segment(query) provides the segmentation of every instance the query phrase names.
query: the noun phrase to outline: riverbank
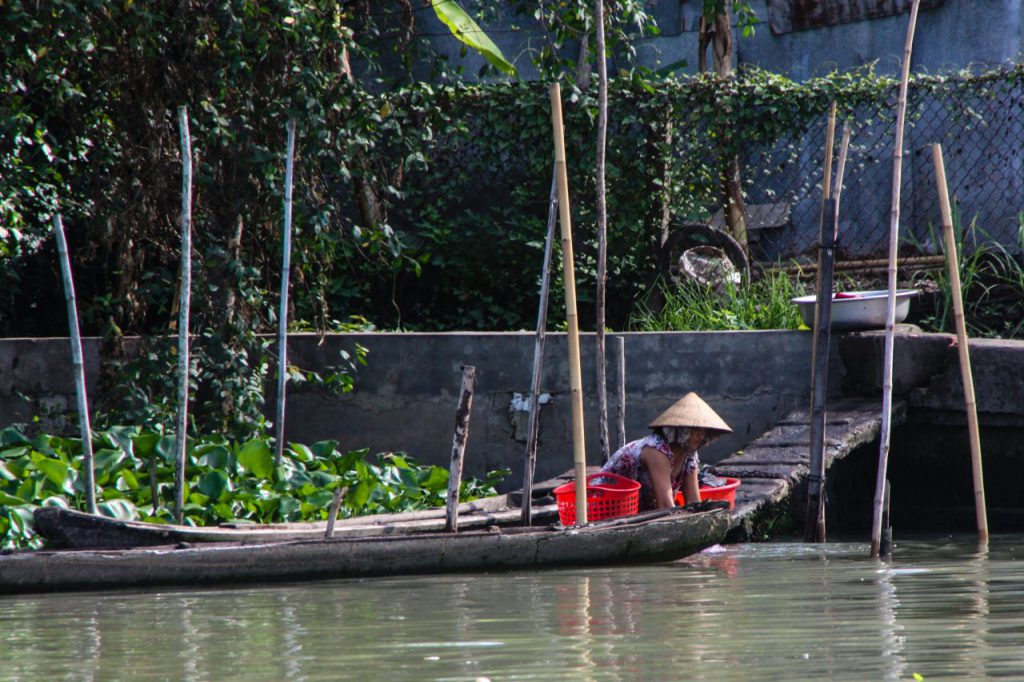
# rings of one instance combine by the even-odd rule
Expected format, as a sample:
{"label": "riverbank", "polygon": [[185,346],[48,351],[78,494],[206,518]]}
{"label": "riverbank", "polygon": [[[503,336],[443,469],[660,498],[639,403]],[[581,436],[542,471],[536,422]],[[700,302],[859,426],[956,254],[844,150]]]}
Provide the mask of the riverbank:
{"label": "riverbank", "polygon": [[[405,451],[422,463],[448,467],[461,364],[475,364],[478,379],[465,460],[467,475],[482,477],[489,471],[506,468],[513,473],[498,487],[501,493],[520,487],[527,421],[523,397],[529,385],[534,335],[526,333],[346,334],[324,337],[296,334],[288,340],[294,363],[315,370],[357,343],[369,348],[368,364],[356,378],[356,391],[339,397],[301,384],[289,388],[288,441],[336,440],[342,450]],[[747,471],[756,442],[787,423],[797,428],[810,391],[810,332],[725,332],[721,333],[625,333],[625,425],[630,439],[645,432],[648,419],[687,390],[697,390],[735,429],[701,454],[705,463],[722,464],[748,480],[739,497],[786,479],[785,491],[772,489],[738,532],[746,538],[778,537],[801,526],[803,513],[802,436],[791,437],[789,456],[795,470],[778,475],[759,462],[760,472]],[[919,333],[913,326],[901,325],[895,339],[893,390],[897,404],[906,404],[906,421],[893,430],[889,477],[893,485],[892,522],[897,529],[970,530],[973,526],[973,499],[958,355],[951,335]],[[980,423],[990,525],[993,531],[1024,529],[1024,484],[1016,474],[1024,460],[1024,404],[1018,400],[1024,381],[1024,342],[973,339],[970,345]],[[74,431],[67,418],[74,401],[66,339],[0,339],[0,420],[7,423],[42,416],[42,423]],[[554,477],[572,467],[566,336],[550,334],[545,359],[536,481]],[[870,527],[878,444],[874,440],[861,442],[836,464],[828,479],[827,527],[856,533]],[[832,343],[829,394],[830,406],[850,398],[880,409],[883,332],[835,334]],[[599,464],[592,335],[582,341],[587,453],[590,465]],[[98,340],[90,339],[85,346],[90,388],[96,390],[99,373]],[[608,371],[613,434],[619,389],[616,372]],[[608,360],[612,370],[617,361],[612,351]]]}

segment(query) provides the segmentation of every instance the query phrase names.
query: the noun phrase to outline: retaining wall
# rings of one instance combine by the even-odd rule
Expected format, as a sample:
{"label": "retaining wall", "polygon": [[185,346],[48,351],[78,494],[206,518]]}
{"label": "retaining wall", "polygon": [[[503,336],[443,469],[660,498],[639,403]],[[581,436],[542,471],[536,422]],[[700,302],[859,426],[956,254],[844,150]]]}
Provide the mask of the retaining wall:
{"label": "retaining wall", "polygon": [[[300,385],[289,385],[287,439],[302,442],[335,438],[343,448],[406,451],[419,461],[448,466],[463,363],[477,366],[477,378],[466,457],[466,473],[478,476],[491,469],[512,468],[508,486],[520,484],[528,416],[522,398],[529,390],[535,335],[525,333],[341,334],[324,337],[297,333],[289,337],[290,361],[305,369],[321,369],[337,360],[338,353],[359,343],[369,349],[368,365],[358,372],[355,392],[339,397]],[[705,462],[715,462],[755,439],[791,410],[809,401],[811,336],[808,332],[765,331],[705,333],[624,333],[626,433],[630,440],[645,433],[647,422],[688,390],[698,391],[736,431],[711,445],[702,455]],[[42,417],[42,427],[76,433],[69,416],[75,405],[68,339],[0,339],[0,426]],[[918,415],[933,415],[936,422],[964,423],[957,352],[948,335],[912,333],[913,328],[902,326],[895,343],[894,389]],[[1024,342],[979,340],[970,342],[981,424],[1024,427]],[[566,336],[549,333],[544,360],[537,479],[543,479],[571,468],[572,458]],[[830,369],[830,394],[880,395],[884,334],[872,332],[835,336]],[[587,454],[591,465],[601,461],[597,430],[593,334],[581,335]],[[615,336],[607,336],[610,434],[616,440],[617,381]],[[99,369],[96,338],[84,341],[89,384],[94,391]],[[268,416],[272,414],[273,387],[269,387]]]}
{"label": "retaining wall", "polygon": [[[535,342],[534,333],[505,333],[341,334],[324,337],[297,333],[289,337],[290,362],[307,369],[321,369],[337,361],[338,352],[361,344],[369,349],[368,364],[357,373],[355,392],[340,397],[300,385],[289,385],[286,438],[302,442],[336,438],[344,448],[369,447],[372,451],[404,450],[421,462],[449,465],[455,416],[461,383],[460,364],[477,366],[477,379],[466,456],[466,472],[475,476],[496,468],[511,468],[510,486],[521,481],[527,422],[524,398],[529,389]],[[735,433],[716,442],[703,453],[705,461],[716,461],[763,432],[784,414],[807,401],[810,373],[811,338],[809,333],[768,331],[707,333],[624,333],[626,436],[631,439],[646,433],[647,422],[690,389],[697,391],[733,426]],[[0,425],[29,421],[42,414],[45,428],[76,432],[67,415],[75,406],[68,339],[0,339]],[[566,335],[549,333],[545,350],[537,470],[539,480],[572,467],[572,452]],[[581,340],[586,449],[591,464],[601,461],[597,429],[593,334],[583,334]],[[616,341],[608,335],[607,352],[611,438],[615,443],[618,399]],[[94,392],[99,369],[98,339],[84,340],[88,382]],[[835,351],[833,375],[836,387],[843,373]],[[273,386],[268,389],[268,415],[272,415]]]}

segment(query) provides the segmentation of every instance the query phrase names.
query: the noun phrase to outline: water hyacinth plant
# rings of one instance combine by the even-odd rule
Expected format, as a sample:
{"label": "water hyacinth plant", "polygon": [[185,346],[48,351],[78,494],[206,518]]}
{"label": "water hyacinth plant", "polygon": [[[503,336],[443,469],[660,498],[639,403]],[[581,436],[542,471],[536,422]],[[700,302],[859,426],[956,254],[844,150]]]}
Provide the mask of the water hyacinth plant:
{"label": "water hyacinth plant", "polygon": [[[226,521],[243,520],[264,523],[326,519],[335,489],[346,489],[338,515],[342,517],[444,506],[449,472],[441,467],[417,464],[412,458],[394,452],[371,456],[369,450],[340,451],[336,441],[322,441],[309,445],[290,443],[279,466],[275,466],[272,439],[263,436],[236,443],[218,435],[189,440],[184,512],[186,525],[210,525]],[[0,549],[40,548],[44,542],[33,530],[32,513],[37,506],[57,506],[84,509],[85,491],[81,469],[81,440],[43,434],[29,439],[17,426],[0,429]],[[134,427],[114,427],[93,434],[98,513],[121,519],[172,523],[174,437]],[[461,501],[495,494],[494,486],[508,471],[490,472],[484,480],[464,479],[460,487]]]}

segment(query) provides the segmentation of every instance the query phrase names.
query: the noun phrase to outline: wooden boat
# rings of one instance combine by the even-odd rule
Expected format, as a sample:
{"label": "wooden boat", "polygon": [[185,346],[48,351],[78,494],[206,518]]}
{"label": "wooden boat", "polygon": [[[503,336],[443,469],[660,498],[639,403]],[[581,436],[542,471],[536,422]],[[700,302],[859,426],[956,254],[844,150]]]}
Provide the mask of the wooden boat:
{"label": "wooden boat", "polygon": [[437,533],[270,542],[181,544],[161,547],[112,550],[49,550],[0,555],[0,594],[181,585],[244,584],[287,581],[374,577],[393,575],[519,569],[664,561],[679,559],[724,540],[731,518],[723,502],[712,501],[685,508],[672,508],[601,521],[579,527],[517,527]]}
{"label": "wooden boat", "polygon": [[[34,511],[34,527],[46,541],[49,549],[111,549],[166,545],[180,543],[232,542],[251,543],[324,538],[327,527],[327,521],[267,524],[241,522],[202,527],[129,521],[55,507],[41,507]],[[335,521],[333,533],[335,537],[371,537],[443,531],[446,526],[446,507],[424,510],[353,517]],[[462,503],[458,507],[458,528],[464,530],[517,525],[521,522],[520,491]],[[568,478],[562,476],[537,484],[533,490],[532,525],[541,525],[558,521],[558,511],[550,492]]]}
{"label": "wooden boat", "polygon": [[[155,546],[182,543],[234,542],[239,543],[266,542],[324,538],[327,526],[327,521],[271,524],[233,523],[203,527],[128,521],[56,507],[41,507],[34,511],[35,530],[47,540],[47,547],[57,549],[110,549]],[[375,537],[443,531],[446,523],[446,510],[441,509],[356,517],[335,521],[334,537]],[[520,524],[521,512],[494,497],[460,505],[458,527],[465,530]],[[534,525],[557,521],[557,504],[534,507]]]}

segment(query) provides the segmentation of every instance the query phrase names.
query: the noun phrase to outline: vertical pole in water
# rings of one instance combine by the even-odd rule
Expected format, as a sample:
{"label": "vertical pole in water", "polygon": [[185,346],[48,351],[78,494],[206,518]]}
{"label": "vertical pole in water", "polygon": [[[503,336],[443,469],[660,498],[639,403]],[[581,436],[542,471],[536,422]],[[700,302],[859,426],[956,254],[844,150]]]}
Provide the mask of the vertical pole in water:
{"label": "vertical pole in water", "polygon": [[286,168],[284,194],[284,216],[279,318],[278,323],[278,368],[277,399],[275,423],[276,429],[275,458],[275,466],[280,465],[283,455],[285,428],[285,416],[287,369],[288,294],[289,286],[291,246],[292,215],[293,162],[296,128],[296,119],[290,119],[287,124]]}
{"label": "vertical pole in water", "polygon": [[570,388],[572,419],[576,505],[576,521],[578,525],[587,524],[586,489],[586,462],[583,423],[583,404],[578,323],[576,308],[576,300],[570,212],[561,101],[559,83],[550,84],[549,94],[551,102],[556,171],[563,257],[563,274],[566,304],[567,332],[569,353]]}
{"label": "vertical pole in water", "polygon": [[76,392],[76,397],[82,447],[82,457],[81,472],[85,479],[86,508],[89,513],[96,514],[95,479],[91,438],[91,431],[84,366],[84,361],[79,326],[75,293],[70,260],[61,215],[58,213],[53,216],[53,225],[57,243],[66,300],[72,356],[72,361]]}
{"label": "vertical pole in water", "polygon": [[617,448],[622,448],[626,442],[625,419],[626,385],[625,358],[624,337],[620,335],[616,337],[617,353],[618,381],[617,434]]}
{"label": "vertical pole in water", "polygon": [[884,485],[884,489],[882,513],[882,531],[880,540],[879,551],[881,558],[888,558],[891,556],[893,540],[890,513],[891,487],[890,483],[887,479]]}
{"label": "vertical pole in water", "polygon": [[[809,417],[809,469],[805,523],[805,541],[823,541],[817,532],[821,506],[824,464],[825,396],[822,386],[827,387],[827,380],[820,368],[827,367],[828,336],[830,331],[830,309],[832,289],[832,261],[834,250],[834,238],[828,239],[831,232],[826,226],[826,217],[829,213],[830,201],[832,164],[836,115],[836,103],[832,101],[827,120],[821,206],[819,218],[819,248],[817,266],[817,290],[812,347],[812,390]],[[829,268],[828,277],[823,270]]]}
{"label": "vertical pole in water", "polygon": [[980,436],[974,387],[964,315],[957,249],[941,145],[935,144],[933,148],[933,161],[935,168],[948,273],[953,304],[960,364],[970,444],[977,527],[979,543],[987,543],[989,537],[980,444]]}
{"label": "vertical pole in water", "polygon": [[599,78],[596,166],[596,184],[598,243],[595,342],[597,378],[598,432],[603,461],[607,461],[611,454],[609,441],[605,339],[607,264],[607,214],[605,174],[606,166],[606,143],[608,116],[607,89],[608,81],[605,48],[604,13],[604,0],[595,0],[595,26],[597,59]]}
{"label": "vertical pole in water", "polygon": [[882,419],[880,435],[879,459],[875,491],[870,555],[877,558],[880,551],[882,516],[891,432],[892,394],[897,265],[904,127],[911,53],[920,0],[913,0],[907,31],[898,101],[894,147],[888,264],[888,285],[885,344],[883,371]]}
{"label": "vertical pole in water", "polygon": [[334,535],[334,529],[338,513],[342,500],[348,489],[347,487],[340,487],[335,490],[330,507],[325,532],[324,539],[331,539]]}
{"label": "vertical pole in water", "polygon": [[191,275],[191,236],[192,170],[191,147],[186,106],[178,107],[183,169],[181,227],[182,238],[178,336],[178,386],[175,449],[175,513],[178,524],[184,521],[184,493],[186,460],[189,381],[189,318]]}
{"label": "vertical pole in water", "polygon": [[459,497],[465,448],[469,433],[469,422],[472,403],[475,379],[475,366],[462,366],[463,377],[459,404],[456,414],[448,489],[446,531],[451,532],[458,532],[458,513]]}
{"label": "vertical pole in water", "polygon": [[841,192],[851,132],[847,121],[844,125],[835,184],[830,202],[832,209],[832,227],[822,232],[822,242],[819,257],[817,310],[815,322],[814,361],[812,376],[813,391],[811,432],[811,449],[807,515],[805,523],[806,541],[824,542],[826,537],[824,495],[825,473],[825,449],[827,414],[828,365],[831,334],[831,313],[834,272],[834,252],[838,234]]}
{"label": "vertical pole in water", "polygon": [[532,495],[539,427],[539,400],[547,319],[551,264],[555,226],[557,218],[557,181],[556,172],[553,168],[547,222],[547,230],[544,249],[543,266],[533,364],[533,371],[531,379],[527,441],[523,480],[521,508],[521,523],[525,526],[531,525],[532,517]]}

